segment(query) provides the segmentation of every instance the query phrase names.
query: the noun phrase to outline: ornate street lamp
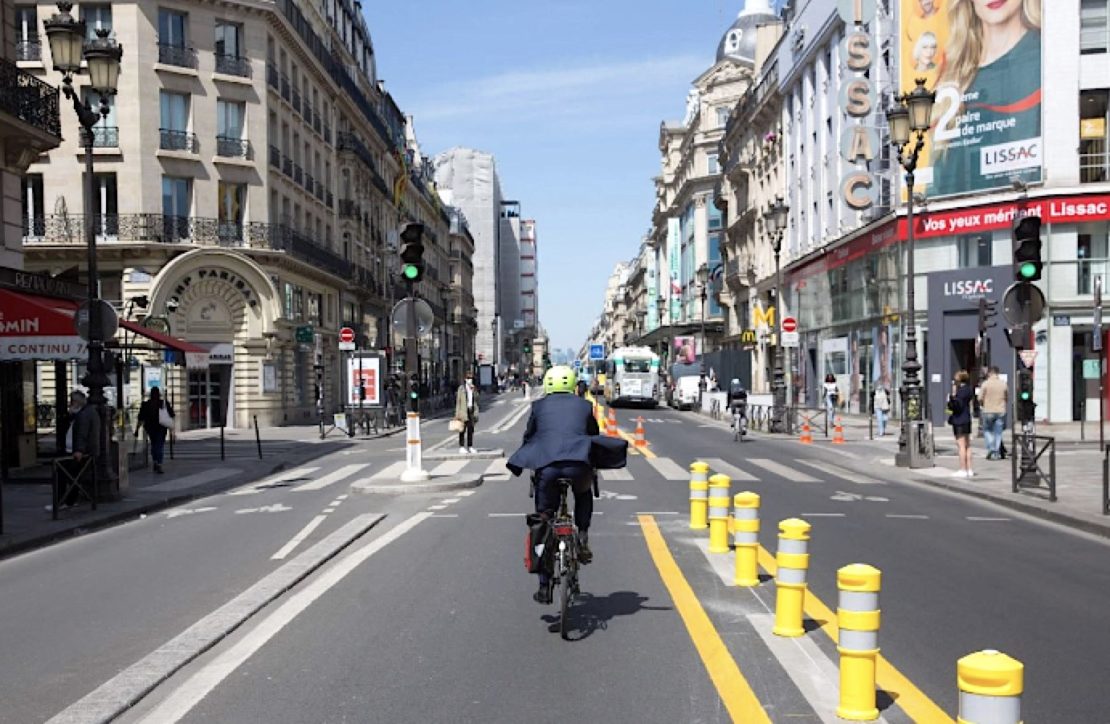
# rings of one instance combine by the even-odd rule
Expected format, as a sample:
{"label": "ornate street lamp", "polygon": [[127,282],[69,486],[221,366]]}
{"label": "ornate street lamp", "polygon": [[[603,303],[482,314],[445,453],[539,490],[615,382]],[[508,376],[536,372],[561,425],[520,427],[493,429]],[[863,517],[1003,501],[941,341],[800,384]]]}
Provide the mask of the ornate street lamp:
{"label": "ornate street lamp", "polygon": [[[101,441],[98,467],[102,475],[108,474],[107,457],[107,431],[104,388],[110,384],[103,358],[104,333],[102,307],[109,307],[99,299],[94,206],[95,192],[93,168],[94,126],[110,112],[109,99],[116,94],[123,50],[105,28],[98,29],[96,38],[86,42],[86,23],[71,16],[72,3],[63,0],[56,3],[59,11],[43,22],[55,70],[63,74],[63,94],[71,101],[81,127],[85,156],[84,216],[88,261],[87,279],[89,316],[87,373],[82,381],[89,391],[89,403],[96,407],[101,421]],[[100,97],[99,108],[94,110],[88,100],[82,103],[73,87],[73,76],[81,71],[82,58],[86,62],[90,89]]]}
{"label": "ornate street lamp", "polygon": [[706,305],[708,294],[708,283],[710,272],[708,265],[704,263],[695,271],[700,292],[701,311],[700,320],[701,352],[699,355],[700,367],[700,372],[703,377],[707,373],[704,356],[706,351],[706,333],[705,329]]}
{"label": "ornate street lamp", "polygon": [[[664,325],[664,315],[666,311],[667,299],[660,294],[655,301],[657,314],[657,323],[660,330]],[[660,350],[661,348],[660,361],[661,365],[665,370],[666,360],[666,355],[667,343],[666,336],[661,331],[660,336]]]}
{"label": "ornate street lamp", "polygon": [[886,111],[892,145],[897,153],[898,162],[905,171],[907,194],[907,312],[903,322],[903,337],[905,341],[905,352],[902,367],[903,379],[900,391],[903,408],[902,422],[896,464],[903,467],[932,466],[931,452],[933,445],[925,443],[910,431],[923,416],[922,391],[919,375],[922,366],[918,360],[916,340],[915,280],[914,263],[914,182],[916,166],[925,142],[925,136],[930,127],[935,93],[925,89],[925,78],[918,78],[912,91],[892,98],[893,106]]}
{"label": "ornate street lamp", "polygon": [[785,392],[783,347],[781,343],[781,319],[783,314],[781,289],[782,285],[780,257],[782,239],[787,225],[789,208],[779,196],[764,214],[771,240],[775,263],[775,319],[779,330],[776,331],[772,378],[773,403],[771,425],[771,432],[787,432],[784,416],[785,410]]}

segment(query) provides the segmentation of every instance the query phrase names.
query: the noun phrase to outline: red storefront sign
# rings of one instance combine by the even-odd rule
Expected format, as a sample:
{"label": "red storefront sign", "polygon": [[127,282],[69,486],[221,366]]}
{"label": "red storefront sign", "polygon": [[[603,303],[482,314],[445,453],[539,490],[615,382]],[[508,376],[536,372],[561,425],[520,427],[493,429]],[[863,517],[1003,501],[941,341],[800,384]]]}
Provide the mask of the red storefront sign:
{"label": "red storefront sign", "polygon": [[[1050,197],[940,211],[919,211],[914,220],[915,238],[920,239],[979,233],[1011,228],[1021,217],[1039,215],[1044,224],[1062,224],[1110,221],[1110,193],[1067,197]],[[821,256],[797,268],[788,271],[786,275],[789,283],[795,286],[808,277],[831,270],[891,245],[907,240],[907,223],[905,218],[898,218],[835,248],[831,249]]]}
{"label": "red storefront sign", "polygon": [[87,347],[77,333],[73,317],[74,303],[62,300],[51,300],[0,289],[0,360],[6,361],[27,360],[61,360],[80,359],[87,355]]}

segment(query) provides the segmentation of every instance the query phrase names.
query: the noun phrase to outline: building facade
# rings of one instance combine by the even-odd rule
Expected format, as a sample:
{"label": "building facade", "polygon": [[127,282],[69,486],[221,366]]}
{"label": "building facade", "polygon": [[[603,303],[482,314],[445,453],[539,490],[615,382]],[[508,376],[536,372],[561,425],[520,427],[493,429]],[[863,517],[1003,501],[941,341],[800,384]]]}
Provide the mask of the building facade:
{"label": "building facade", "polygon": [[[450,219],[435,190],[431,163],[420,155],[411,127],[377,78],[372,43],[358,4],[340,0],[318,3],[278,0],[259,2],[82,3],[76,10],[91,28],[107,28],[124,48],[118,95],[110,99],[110,114],[94,129],[94,206],[85,209],[75,117],[64,117],[62,146],[28,168],[22,182],[23,247],[27,268],[53,274],[82,265],[84,217],[92,214],[99,242],[101,296],[142,322],[208,349],[208,365],[168,365],[163,380],[186,427],[247,426],[256,415],[262,425],[311,421],[343,405],[345,379],[335,335],[342,326],[355,327],[368,347],[390,350],[397,342],[389,336],[391,306],[406,294],[395,278],[399,228],[412,221],[425,225],[428,273],[417,290],[446,322],[440,291],[449,287]],[[32,44],[53,6],[44,3],[17,5],[26,42]],[[47,44],[38,43],[39,53],[24,53],[20,68],[43,79],[51,67]],[[153,356],[136,361],[147,367],[161,367],[165,360]],[[93,99],[78,76],[74,86],[85,98]],[[145,297],[146,308],[131,303]]]}

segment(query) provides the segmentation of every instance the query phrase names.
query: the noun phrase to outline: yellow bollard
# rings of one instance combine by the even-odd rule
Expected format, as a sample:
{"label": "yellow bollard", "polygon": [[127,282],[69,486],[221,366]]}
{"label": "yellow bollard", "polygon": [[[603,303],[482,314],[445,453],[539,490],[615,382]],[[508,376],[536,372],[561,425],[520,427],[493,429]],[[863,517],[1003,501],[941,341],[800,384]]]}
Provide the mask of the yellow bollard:
{"label": "yellow bollard", "polygon": [[779,534],[777,555],[776,599],[775,624],[772,632],[778,636],[796,637],[804,635],[803,620],[803,613],[806,588],[806,578],[809,560],[808,547],[811,525],[803,520],[794,518],[784,520],[779,523]]}
{"label": "yellow bollard", "polygon": [[869,721],[877,719],[879,714],[876,704],[876,663],[879,652],[878,639],[880,612],[878,602],[881,580],[881,571],[867,564],[853,564],[840,568],[837,573],[839,600],[837,613],[839,632],[838,651],[840,655],[840,695],[837,716],[843,719],[855,721]]}
{"label": "yellow bollard", "polygon": [[690,489],[690,529],[704,529],[708,527],[707,519],[708,513],[708,475],[709,467],[707,463],[698,461],[690,465],[691,474]]}
{"label": "yellow bollard", "polygon": [[758,534],[760,527],[759,514],[760,496],[753,492],[742,492],[734,495],[734,512],[732,529],[735,555],[735,569],[734,584],[740,586],[755,586],[759,584],[758,569]]}
{"label": "yellow bollard", "polygon": [[957,673],[959,692],[959,713],[957,719],[958,724],[1021,724],[1021,697],[1024,685],[1022,663],[1003,653],[993,650],[985,650],[968,655],[958,660]]}
{"label": "yellow bollard", "polygon": [[708,516],[709,522],[709,553],[726,553],[730,552],[729,539],[729,519],[730,501],[729,494],[731,481],[729,477],[721,474],[715,474],[709,480]]}

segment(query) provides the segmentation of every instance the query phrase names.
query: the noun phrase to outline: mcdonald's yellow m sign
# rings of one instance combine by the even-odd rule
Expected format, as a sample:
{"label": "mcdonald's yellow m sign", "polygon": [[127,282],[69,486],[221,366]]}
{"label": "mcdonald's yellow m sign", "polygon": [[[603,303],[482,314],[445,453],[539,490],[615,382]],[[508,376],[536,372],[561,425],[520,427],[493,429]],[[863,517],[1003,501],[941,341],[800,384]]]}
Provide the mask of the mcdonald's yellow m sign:
{"label": "mcdonald's yellow m sign", "polygon": [[775,329],[775,322],[776,312],[775,307],[771,306],[765,310],[759,307],[753,308],[753,326],[757,329],[764,328],[771,329]]}

